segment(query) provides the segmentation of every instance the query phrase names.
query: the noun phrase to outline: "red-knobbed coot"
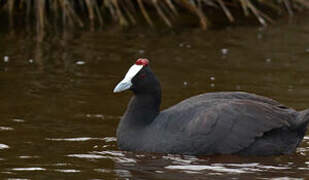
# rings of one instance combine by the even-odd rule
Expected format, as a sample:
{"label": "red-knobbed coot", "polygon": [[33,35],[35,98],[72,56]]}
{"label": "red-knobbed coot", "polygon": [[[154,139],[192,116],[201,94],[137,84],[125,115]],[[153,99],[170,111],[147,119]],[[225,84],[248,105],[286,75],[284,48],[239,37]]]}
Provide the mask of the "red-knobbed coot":
{"label": "red-knobbed coot", "polygon": [[296,148],[300,143],[305,135],[309,118],[309,110],[306,110],[298,112],[281,104],[274,100],[253,94],[244,92],[222,92],[201,94],[187,99],[167,109],[160,112],[161,94],[161,89],[159,81],[149,66],[149,61],[146,59],[138,59],[136,62],[129,70],[122,81],[115,87],[114,92],[121,92],[125,90],[131,90],[134,94],[117,128],[117,135],[118,147],[122,150],[144,152],[152,152],[182,154],[197,155],[226,154],[253,155],[268,155],[289,154],[295,152]]}

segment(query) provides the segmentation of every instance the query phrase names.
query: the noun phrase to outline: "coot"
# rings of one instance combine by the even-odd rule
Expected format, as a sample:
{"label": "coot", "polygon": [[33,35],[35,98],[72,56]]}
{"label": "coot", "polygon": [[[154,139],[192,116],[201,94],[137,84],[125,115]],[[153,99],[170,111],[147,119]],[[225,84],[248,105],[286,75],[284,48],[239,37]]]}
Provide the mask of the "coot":
{"label": "coot", "polygon": [[291,108],[285,106],[274,100],[253,94],[244,92],[221,92],[201,94],[187,99],[167,109],[160,112],[161,94],[161,90],[159,81],[150,68],[148,59],[138,59],[136,62],[129,70],[122,81],[115,87],[114,93],[130,90],[135,94],[130,101],[126,111],[119,124],[117,130],[117,141],[119,149],[129,151],[166,153],[196,155],[227,154],[250,155],[270,155],[289,154],[295,152],[296,148],[300,143],[305,135],[309,118],[309,110],[306,110],[298,112]]}

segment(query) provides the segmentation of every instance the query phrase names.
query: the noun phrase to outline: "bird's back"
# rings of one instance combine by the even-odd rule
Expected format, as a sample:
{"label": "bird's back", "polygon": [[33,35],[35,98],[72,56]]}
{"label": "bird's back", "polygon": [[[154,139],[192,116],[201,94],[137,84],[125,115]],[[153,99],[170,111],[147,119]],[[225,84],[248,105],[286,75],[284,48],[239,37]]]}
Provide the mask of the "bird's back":
{"label": "bird's back", "polygon": [[288,108],[273,100],[253,94],[238,92],[222,92],[218,93],[209,93],[196,96],[185,100],[161,112],[158,117],[154,120],[149,130],[153,134],[157,132],[153,140],[152,148],[159,147],[153,151],[159,151],[171,153],[196,154],[233,154],[237,153],[248,154],[277,154],[279,150],[282,153],[290,152],[291,146],[295,148],[299,141],[297,130],[290,130],[291,122],[295,121],[298,117],[298,112],[292,109]]}

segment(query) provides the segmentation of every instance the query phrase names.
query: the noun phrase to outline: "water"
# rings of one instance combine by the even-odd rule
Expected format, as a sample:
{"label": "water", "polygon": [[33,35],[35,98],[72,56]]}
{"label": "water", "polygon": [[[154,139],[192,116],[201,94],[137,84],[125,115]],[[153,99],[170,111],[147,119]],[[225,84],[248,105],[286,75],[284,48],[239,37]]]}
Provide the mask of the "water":
{"label": "water", "polygon": [[148,57],[151,61],[151,67],[161,81],[163,89],[163,99],[162,110],[190,96],[205,92],[238,90],[252,92],[273,98],[289,106],[299,109],[309,108],[309,20],[307,15],[300,15],[291,21],[284,19],[273,26],[266,28],[254,26],[239,26],[204,32],[198,29],[168,30],[157,31],[141,27],[124,32],[112,30],[78,33],[73,35],[67,32],[51,35],[41,44],[23,32],[4,34],[0,36],[0,179],[7,179],[176,179],[204,179],[208,178],[221,179],[264,179],[268,178],[281,179],[304,179],[309,177],[309,137],[307,135],[295,154],[283,156],[263,157],[215,156],[188,156],[148,153],[135,153],[119,151],[116,145],[116,128],[131,95],[129,92],[115,95],[111,92],[137,57]]}

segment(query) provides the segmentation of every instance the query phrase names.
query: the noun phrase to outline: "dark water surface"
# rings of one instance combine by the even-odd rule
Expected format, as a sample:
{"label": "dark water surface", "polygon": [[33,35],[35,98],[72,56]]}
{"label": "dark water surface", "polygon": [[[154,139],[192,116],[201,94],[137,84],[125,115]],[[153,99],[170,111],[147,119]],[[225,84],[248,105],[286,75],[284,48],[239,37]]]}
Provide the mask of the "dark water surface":
{"label": "dark water surface", "polygon": [[309,178],[309,137],[307,135],[295,154],[286,156],[264,157],[212,156],[201,157],[159,154],[121,152],[117,148],[115,135],[117,124],[126,108],[131,92],[114,95],[112,90],[137,57],[149,57],[152,68],[161,81],[163,89],[163,101],[162,108],[168,107],[188,97],[204,92],[241,90],[268,96],[296,109],[303,109],[309,106],[309,14],[291,20],[282,20],[272,27],[265,28],[248,26],[240,27],[232,27],[215,31],[204,32],[198,29],[191,29],[174,32],[160,32],[144,28],[133,29],[128,32],[109,30],[105,31],[80,33],[74,36],[69,33],[49,34],[45,42],[38,43],[24,32],[4,34],[0,35],[0,179],[173,179],[177,180],[188,179],[265,179],[269,178],[282,179],[302,179]]}

